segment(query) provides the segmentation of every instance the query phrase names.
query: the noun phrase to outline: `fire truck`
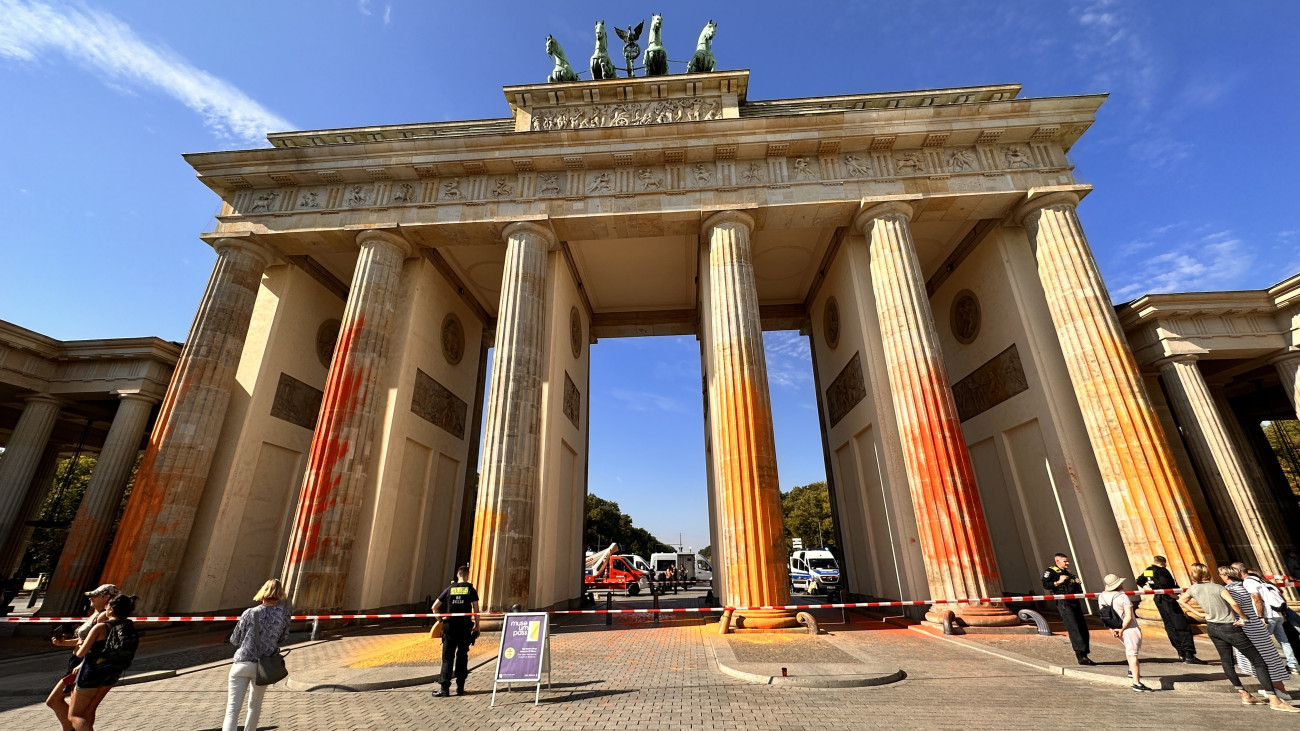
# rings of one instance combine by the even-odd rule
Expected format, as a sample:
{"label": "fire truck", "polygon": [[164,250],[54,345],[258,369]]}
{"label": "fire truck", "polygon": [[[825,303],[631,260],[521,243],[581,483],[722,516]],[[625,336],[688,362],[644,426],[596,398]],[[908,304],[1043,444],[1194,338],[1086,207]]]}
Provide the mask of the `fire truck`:
{"label": "fire truck", "polygon": [[607,549],[586,557],[584,582],[586,590],[602,589],[626,590],[629,596],[635,596],[649,587],[648,573],[635,569],[627,558],[619,555],[619,545],[613,542]]}

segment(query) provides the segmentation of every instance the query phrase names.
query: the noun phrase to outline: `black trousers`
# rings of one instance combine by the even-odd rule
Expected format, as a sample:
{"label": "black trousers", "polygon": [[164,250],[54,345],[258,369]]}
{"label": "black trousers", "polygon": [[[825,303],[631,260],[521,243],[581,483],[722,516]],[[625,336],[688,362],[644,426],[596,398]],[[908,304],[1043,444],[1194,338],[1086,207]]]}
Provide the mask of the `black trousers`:
{"label": "black trousers", "polygon": [[1082,658],[1090,654],[1090,638],[1081,601],[1077,600],[1057,600],[1057,608],[1071,641],[1072,648],[1077,658]]}
{"label": "black trousers", "polygon": [[1170,642],[1181,657],[1190,657],[1196,655],[1196,650],[1192,633],[1185,615],[1175,598],[1169,595],[1158,595],[1153,598],[1160,615]]}
{"label": "black trousers", "polygon": [[1241,628],[1229,623],[1208,622],[1207,633],[1219,655],[1223,671],[1232,685],[1241,690],[1242,685],[1236,669],[1236,661],[1232,651],[1234,647],[1251,663],[1255,671],[1256,678],[1262,689],[1273,692],[1273,682],[1267,666],[1259,652]]}
{"label": "black trousers", "polygon": [[442,637],[442,659],[440,683],[444,688],[448,688],[454,676],[458,686],[463,685],[468,675],[468,650],[471,642],[472,626],[467,626],[463,628],[445,625]]}

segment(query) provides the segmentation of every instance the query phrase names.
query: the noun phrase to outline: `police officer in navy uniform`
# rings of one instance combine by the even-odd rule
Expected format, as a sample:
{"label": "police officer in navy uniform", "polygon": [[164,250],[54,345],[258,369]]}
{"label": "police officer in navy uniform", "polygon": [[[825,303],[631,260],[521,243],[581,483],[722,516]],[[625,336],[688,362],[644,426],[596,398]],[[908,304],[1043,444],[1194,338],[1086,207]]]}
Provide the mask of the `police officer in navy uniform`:
{"label": "police officer in navy uniform", "polygon": [[443,619],[442,650],[442,662],[439,688],[433,691],[434,697],[445,697],[450,695],[450,684],[454,674],[458,696],[464,695],[464,686],[468,673],[468,649],[479,632],[479,597],[475,588],[468,580],[469,566],[465,565],[457,568],[456,579],[436,600],[431,611],[435,613],[444,612],[456,614],[467,614],[472,612],[475,616],[449,617]]}
{"label": "police officer in navy uniform", "polygon": [[[1154,596],[1154,603],[1159,611],[1169,640],[1183,662],[1203,665],[1207,663],[1197,657],[1193,636],[1186,617],[1179,605],[1176,596],[1169,594],[1159,594]],[[1165,556],[1155,555],[1152,564],[1146,568],[1136,581],[1138,588],[1161,589],[1177,589],[1177,583],[1168,568]]]}
{"label": "police officer in navy uniform", "polygon": [[[1090,640],[1081,599],[1058,599],[1056,603],[1060,615],[1071,641],[1072,648],[1080,665],[1096,665],[1088,656],[1090,652]],[[1054,558],[1054,564],[1045,571],[1042,577],[1042,584],[1049,594],[1075,594],[1084,593],[1081,584],[1076,576],[1069,571],[1070,559],[1065,554],[1057,553]]]}

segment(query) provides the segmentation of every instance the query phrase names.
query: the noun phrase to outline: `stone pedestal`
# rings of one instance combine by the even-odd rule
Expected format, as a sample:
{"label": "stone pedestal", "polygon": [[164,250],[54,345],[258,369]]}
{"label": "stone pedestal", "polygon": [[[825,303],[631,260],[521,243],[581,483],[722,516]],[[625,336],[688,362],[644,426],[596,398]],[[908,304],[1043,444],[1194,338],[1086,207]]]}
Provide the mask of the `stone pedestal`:
{"label": "stone pedestal", "polygon": [[504,230],[506,247],[483,447],[482,477],[477,495],[470,563],[471,579],[478,590],[482,611],[505,611],[515,604],[530,609],[530,581],[538,494],[540,490],[540,450],[547,258],[557,242],[549,228],[535,223],[513,223]]}
{"label": "stone pedestal", "polygon": [[[741,212],[716,213],[704,222],[703,232],[708,248],[708,270],[710,341],[709,423],[713,458],[717,476],[719,557],[725,562],[726,601],[733,606],[780,606],[789,602],[789,580],[784,540],[772,415],[750,238],[754,220]],[[798,626],[791,610],[737,611],[735,623],[742,628],[769,629]]]}
{"label": "stone pedestal", "polygon": [[369,229],[356,236],[360,248],[310,450],[308,465],[287,553],[284,580],[289,599],[296,611],[331,612],[343,607],[348,572],[367,479],[378,451],[372,448],[376,424],[385,402],[385,391],[379,386],[388,355],[394,308],[405,259],[413,254],[412,246],[398,236]]}
{"label": "stone pedestal", "polygon": [[[1210,546],[1195,514],[1193,503],[1179,474],[1155,412],[1141,382],[1136,362],[1129,348],[1077,216],[1077,193],[1056,192],[1032,198],[1015,215],[1026,227],[1037,258],[1039,276],[1077,400],[1134,576],[1148,565],[1153,555],[1165,555],[1181,586],[1188,582],[1188,565],[1212,558]],[[1118,573],[1122,567],[1101,567]]]}
{"label": "stone pedestal", "polygon": [[5,447],[5,451],[0,462],[0,545],[4,545],[15,531],[19,531],[20,512],[34,477],[37,471],[58,417],[62,402],[52,396],[41,394],[28,397],[22,413]]}
{"label": "stone pedestal", "polygon": [[1289,352],[1271,359],[1279,375],[1282,387],[1291,401],[1293,409],[1300,415],[1300,352]]}
{"label": "stone pedestal", "polygon": [[97,573],[106,548],[106,541],[121,502],[131,470],[134,465],[155,398],[139,394],[124,394],[97,460],[84,496],[68,534],[68,538],[50,582],[42,612],[48,615],[69,615],[79,609],[83,592],[97,585]]}
{"label": "stone pedestal", "polygon": [[263,272],[272,259],[270,251],[248,241],[226,238],[214,241],[217,260],[166,394],[101,579],[118,585],[139,596],[136,612],[140,615],[165,613],[220,434]]}
{"label": "stone pedestal", "polygon": [[0,551],[0,577],[10,578],[19,567],[33,530],[26,521],[38,520],[57,471],[59,460],[59,447],[55,444],[49,444],[46,448],[16,519],[14,528]]}
{"label": "stone pedestal", "polygon": [[[869,238],[871,283],[876,305],[888,378],[931,596],[957,598],[1001,597],[1002,589],[988,529],[942,355],[926,289],[910,231],[911,207],[904,203],[888,201],[859,212],[854,224]],[[977,627],[1018,625],[1021,621],[1001,603],[932,606],[926,617],[929,622],[941,623],[944,612],[952,610],[963,623]]]}

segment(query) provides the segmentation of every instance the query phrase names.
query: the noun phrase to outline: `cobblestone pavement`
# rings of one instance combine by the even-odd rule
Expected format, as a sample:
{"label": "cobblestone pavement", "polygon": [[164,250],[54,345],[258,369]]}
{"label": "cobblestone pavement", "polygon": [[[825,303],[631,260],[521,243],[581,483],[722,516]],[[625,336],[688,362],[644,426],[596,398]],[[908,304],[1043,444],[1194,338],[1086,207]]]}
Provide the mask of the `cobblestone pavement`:
{"label": "cobblestone pavement", "polygon": [[[1055,676],[915,632],[854,616],[851,627],[827,625],[829,643],[852,643],[857,651],[906,670],[907,680],[870,689],[813,690],[750,685],[717,672],[704,635],[717,627],[694,620],[669,621],[660,626],[618,621],[612,629],[559,627],[553,637],[555,687],[542,693],[542,706],[532,706],[532,692],[499,693],[497,708],[489,708],[493,664],[490,658],[470,676],[466,698],[433,699],[430,686],[363,693],[301,693],[275,687],[266,696],[260,729],[294,729],[631,729],[654,728],[733,729],[950,728],[954,729],[1133,728],[1178,725],[1183,728],[1286,726],[1290,719],[1257,707],[1243,709],[1235,695],[1171,692],[1137,695],[1125,689]],[[171,679],[114,689],[100,708],[100,730],[203,730],[219,728],[224,708],[227,667],[190,671]],[[57,728],[40,696],[0,696],[0,729]]]}

